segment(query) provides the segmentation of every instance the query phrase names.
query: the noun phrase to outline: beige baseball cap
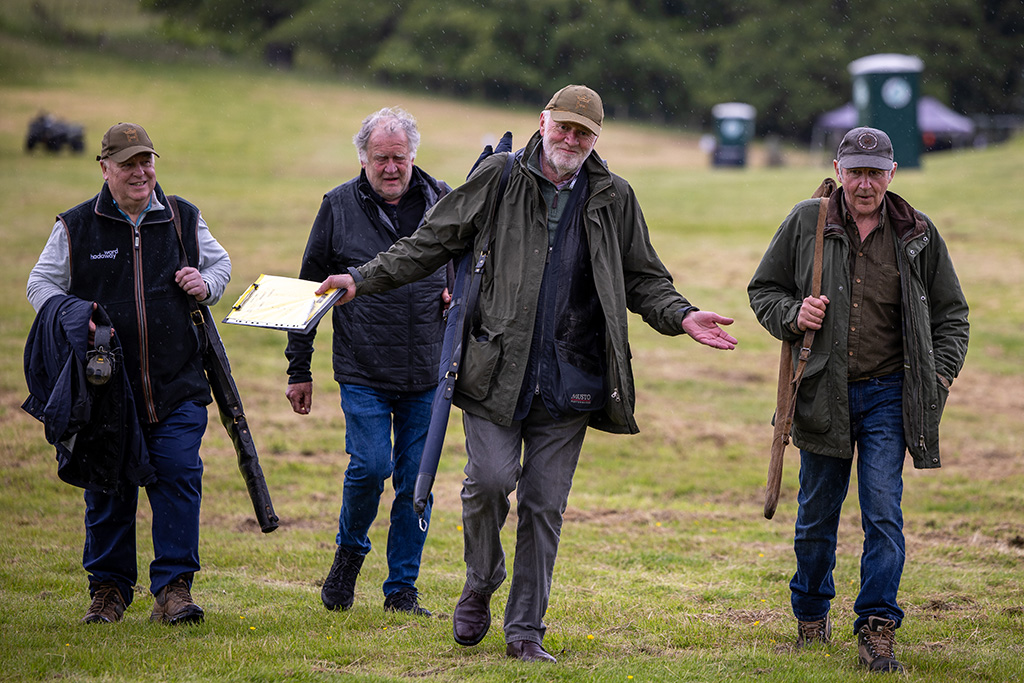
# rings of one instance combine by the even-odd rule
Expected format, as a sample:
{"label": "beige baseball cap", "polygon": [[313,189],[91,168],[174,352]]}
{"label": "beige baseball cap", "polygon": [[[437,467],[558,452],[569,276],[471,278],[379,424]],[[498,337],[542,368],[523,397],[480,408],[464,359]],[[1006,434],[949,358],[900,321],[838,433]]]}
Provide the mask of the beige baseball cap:
{"label": "beige baseball cap", "polygon": [[603,105],[600,96],[593,90],[583,85],[568,85],[560,90],[552,97],[545,110],[550,111],[552,120],[559,122],[571,122],[582,126],[592,132],[596,137],[600,135],[603,118]]}

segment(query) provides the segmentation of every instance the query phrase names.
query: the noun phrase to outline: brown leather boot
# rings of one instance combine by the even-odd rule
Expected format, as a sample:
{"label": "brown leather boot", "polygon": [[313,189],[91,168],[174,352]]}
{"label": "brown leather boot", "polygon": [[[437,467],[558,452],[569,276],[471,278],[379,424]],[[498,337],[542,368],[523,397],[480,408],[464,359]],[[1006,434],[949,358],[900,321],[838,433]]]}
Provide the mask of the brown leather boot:
{"label": "brown leather boot", "polygon": [[119,590],[114,583],[100,583],[93,593],[91,604],[85,616],[81,619],[81,623],[112,623],[121,621],[125,608],[125,602]]}
{"label": "brown leather boot", "polygon": [[173,624],[198,623],[203,621],[204,615],[202,608],[195,604],[190,594],[188,582],[182,577],[178,577],[158,592],[155,596],[154,608],[149,621]]}
{"label": "brown leather boot", "polygon": [[858,631],[859,662],[873,672],[889,672],[904,673],[904,667],[895,657],[894,653],[895,635],[895,624],[893,620],[873,616],[868,618],[868,622]]}
{"label": "brown leather boot", "polygon": [[829,644],[831,636],[831,624],[828,614],[824,619],[808,621],[798,621],[798,637],[795,646],[798,649],[814,644]]}

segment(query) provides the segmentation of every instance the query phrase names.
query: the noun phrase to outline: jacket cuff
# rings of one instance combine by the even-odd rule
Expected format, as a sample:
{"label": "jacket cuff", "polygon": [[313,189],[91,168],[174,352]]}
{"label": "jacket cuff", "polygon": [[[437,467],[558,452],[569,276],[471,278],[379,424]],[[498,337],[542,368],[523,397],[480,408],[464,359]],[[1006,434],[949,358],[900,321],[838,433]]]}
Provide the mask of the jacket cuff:
{"label": "jacket cuff", "polygon": [[208,282],[204,278],[204,283],[207,288],[207,294],[205,298],[201,300],[197,300],[198,303],[208,305],[212,297],[213,292]]}
{"label": "jacket cuff", "polygon": [[680,317],[680,324],[686,317],[686,316],[693,312],[699,311],[699,308],[691,305],[683,307],[679,309]]}

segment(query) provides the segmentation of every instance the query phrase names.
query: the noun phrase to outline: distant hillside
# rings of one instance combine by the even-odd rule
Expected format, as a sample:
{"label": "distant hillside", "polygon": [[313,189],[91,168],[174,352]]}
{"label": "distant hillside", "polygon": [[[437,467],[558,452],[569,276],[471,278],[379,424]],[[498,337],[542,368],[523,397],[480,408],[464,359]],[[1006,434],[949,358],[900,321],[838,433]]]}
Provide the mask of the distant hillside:
{"label": "distant hillside", "polygon": [[849,62],[866,55],[892,52],[916,55],[926,60],[920,90],[968,115],[1024,114],[1024,20],[1018,0],[925,0],[810,3],[798,7],[788,0],[725,0],[690,2],[679,0],[446,0],[413,0],[377,4],[351,0],[88,0],[68,4],[60,0],[8,0],[0,11],[0,29],[20,35],[112,50],[127,46],[178,58],[183,50],[216,50],[231,57],[266,61],[282,68],[326,68],[343,77],[452,95],[476,101],[533,102],[568,81],[586,83],[603,91],[607,107],[619,116],[694,128],[708,125],[714,104],[739,100],[755,107],[757,132],[808,141],[815,117],[850,100]]}

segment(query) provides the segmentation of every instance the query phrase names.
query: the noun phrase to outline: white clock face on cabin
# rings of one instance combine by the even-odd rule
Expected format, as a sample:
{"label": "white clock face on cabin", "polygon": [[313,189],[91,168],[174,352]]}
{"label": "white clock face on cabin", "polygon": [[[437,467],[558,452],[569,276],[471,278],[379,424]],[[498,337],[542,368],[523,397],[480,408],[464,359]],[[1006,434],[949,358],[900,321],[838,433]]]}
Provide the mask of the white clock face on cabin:
{"label": "white clock face on cabin", "polygon": [[883,84],[881,91],[882,98],[886,105],[894,109],[900,109],[908,105],[912,97],[912,90],[910,84],[905,78],[895,76],[886,80]]}
{"label": "white clock face on cabin", "polygon": [[741,138],[745,131],[745,126],[743,122],[735,119],[728,119],[721,122],[721,131],[723,138],[733,140]]}

